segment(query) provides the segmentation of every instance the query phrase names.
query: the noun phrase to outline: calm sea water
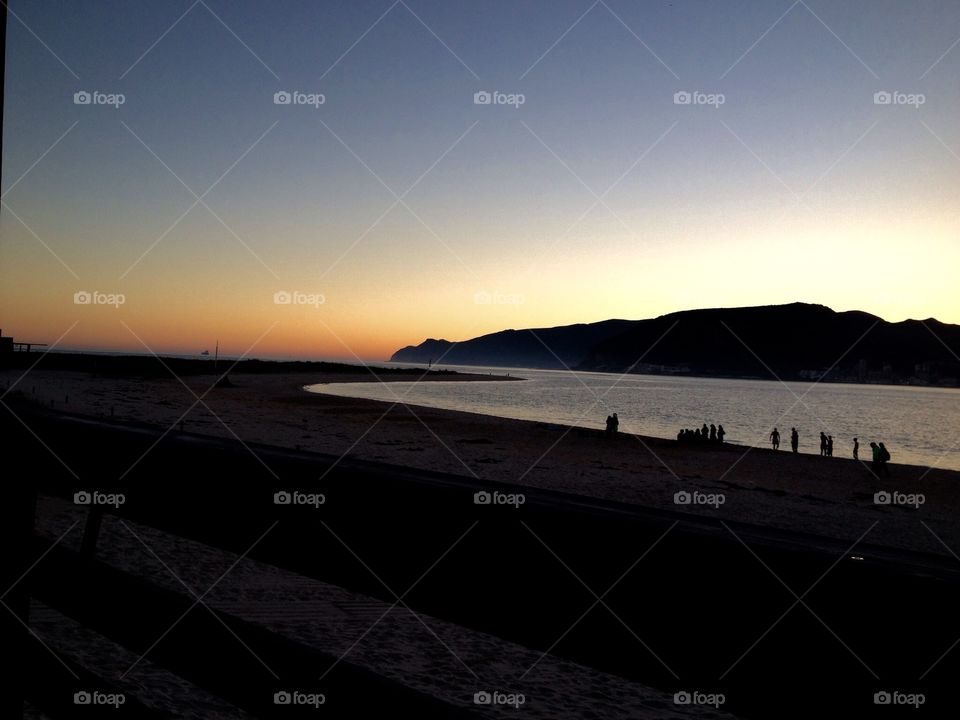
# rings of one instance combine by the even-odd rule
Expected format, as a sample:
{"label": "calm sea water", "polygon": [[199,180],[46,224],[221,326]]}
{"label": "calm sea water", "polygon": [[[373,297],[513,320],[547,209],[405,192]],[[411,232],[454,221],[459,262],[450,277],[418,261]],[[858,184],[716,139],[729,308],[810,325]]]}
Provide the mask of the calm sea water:
{"label": "calm sea water", "polygon": [[781,432],[781,449],[789,449],[790,427],[796,427],[800,434],[800,452],[819,454],[819,431],[834,435],[834,456],[852,457],[852,438],[860,437],[861,457],[869,459],[869,441],[885,441],[894,461],[960,470],[960,389],[869,385],[826,384],[632,375],[626,377],[602,373],[518,369],[457,367],[450,369],[523,377],[524,381],[456,382],[387,382],[335,383],[310,386],[314,392],[408,404],[603,429],[606,416],[617,411],[622,431],[673,439],[681,428],[696,428],[705,423],[723,424],[730,442],[768,447],[768,436],[775,425]]}

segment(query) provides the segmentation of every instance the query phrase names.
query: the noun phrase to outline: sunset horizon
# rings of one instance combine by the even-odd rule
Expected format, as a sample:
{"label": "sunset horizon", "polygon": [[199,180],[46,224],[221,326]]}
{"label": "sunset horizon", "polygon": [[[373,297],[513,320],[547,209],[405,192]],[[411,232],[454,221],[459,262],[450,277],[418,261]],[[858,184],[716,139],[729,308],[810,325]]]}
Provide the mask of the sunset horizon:
{"label": "sunset horizon", "polygon": [[960,2],[953,0],[217,0],[0,1],[4,61],[0,182],[0,429],[10,469],[0,513],[0,649],[12,688],[0,696],[1,718],[416,718],[420,720],[787,720],[957,716],[960,666],[960,291]]}
{"label": "sunset horizon", "polygon": [[[57,18],[25,5],[9,24],[1,228],[6,260],[0,273],[6,332],[52,342],[62,335],[72,347],[183,352],[220,340],[240,353],[261,337],[268,355],[376,358],[426,337],[465,338],[510,327],[543,327],[619,317],[642,318],[692,308],[778,304],[799,299],[841,309],[862,309],[893,321],[914,317],[960,323],[952,269],[960,260],[953,190],[960,179],[959,138],[951,119],[960,113],[960,94],[950,85],[953,38],[937,14],[843,8],[829,18],[802,2],[776,9],[752,2],[722,11],[681,3],[647,7],[566,1],[545,12],[534,7],[489,14],[393,3],[336,10],[292,2],[283,15],[263,16],[197,4],[176,11],[151,6],[137,22],[104,6],[100,12],[63,8]],[[73,304],[73,295],[83,291],[125,296],[116,313]],[[272,299],[279,291],[324,299],[304,307],[278,307]],[[483,292],[523,300],[478,306],[473,296]],[[98,39],[103,53],[87,55],[82,46]],[[895,38],[897,54],[882,51]],[[657,41],[668,26],[671,42]]]}
{"label": "sunset horizon", "polygon": [[[460,323],[448,333],[429,331],[413,338],[398,333],[396,342],[384,341],[377,345],[349,345],[320,319],[314,329],[319,341],[326,337],[332,344],[312,349],[309,342],[300,336],[290,340],[291,345],[277,345],[276,336],[283,337],[283,325],[276,323],[250,330],[248,334],[239,336],[213,328],[209,336],[196,334],[196,342],[190,344],[180,335],[179,345],[163,341],[151,342],[128,326],[124,329],[129,339],[125,341],[114,332],[105,332],[103,344],[72,343],[71,338],[79,335],[80,324],[67,326],[57,335],[44,335],[31,331],[16,332],[16,326],[0,328],[0,332],[19,341],[45,344],[47,351],[149,354],[188,356],[213,355],[216,349],[223,358],[247,357],[256,359],[386,363],[397,350],[432,339],[444,340],[456,343],[507,330],[543,329],[595,323],[613,319],[630,320],[644,320],[678,313],[708,309],[766,307],[797,304],[823,305],[837,312],[866,312],[892,324],[909,320],[924,321],[934,320],[949,324],[957,324],[936,316],[911,316],[891,319],[859,307],[839,308],[806,300],[791,300],[779,303],[677,308],[641,317],[615,316],[584,319],[567,322],[519,323],[510,308],[520,308],[527,300],[516,296],[503,296],[498,304],[497,294],[478,290],[469,303],[483,310],[485,306],[501,304],[508,308],[500,313],[486,311],[494,316],[484,325],[475,325],[475,331],[467,330]],[[126,305],[105,305],[95,309],[118,323],[121,329],[128,320],[119,314]],[[298,326],[298,333],[309,324],[311,312],[322,311],[322,304],[304,311],[303,324]],[[373,348],[354,352],[354,347]]]}

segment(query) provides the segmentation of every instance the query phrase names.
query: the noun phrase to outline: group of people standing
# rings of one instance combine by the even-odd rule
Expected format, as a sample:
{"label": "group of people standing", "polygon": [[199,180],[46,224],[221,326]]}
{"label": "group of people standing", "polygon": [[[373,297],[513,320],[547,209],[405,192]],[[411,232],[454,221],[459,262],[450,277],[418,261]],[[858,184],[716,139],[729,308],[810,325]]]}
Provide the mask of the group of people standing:
{"label": "group of people standing", "polygon": [[[820,455],[826,457],[833,457],[833,439],[832,435],[828,435],[821,431],[820,436]],[[854,453],[855,451],[855,460],[858,453],[858,441],[855,437],[854,441],[855,445]]]}
{"label": "group of people standing", "polygon": [[[886,464],[890,459],[890,453],[882,442],[878,443],[870,442],[872,453],[872,467],[874,474],[878,476],[889,477],[889,470]],[[833,457],[834,441],[832,436],[820,431],[820,455],[826,457]],[[798,453],[799,443],[799,434],[796,428],[791,428],[791,448],[793,453]],[[774,450],[778,450],[780,443],[780,431],[775,427],[769,437]],[[859,439],[854,437],[852,455],[854,460],[859,460]]]}
{"label": "group of people standing", "polygon": [[[822,432],[820,434],[820,456],[833,457],[833,437]],[[799,433],[795,427],[791,429],[791,448],[793,453],[798,453],[799,443]],[[778,428],[775,427],[769,437],[774,450],[778,450],[780,443],[780,434]],[[857,438],[854,438],[854,459],[858,459],[858,450],[859,446]]]}
{"label": "group of people standing", "polygon": [[[769,436],[773,450],[779,450],[780,442],[780,431],[775,427]],[[796,428],[791,428],[791,447],[793,452],[797,454],[799,445],[799,434]]]}
{"label": "group of people standing", "polygon": [[696,443],[713,442],[721,444],[724,442],[725,432],[722,424],[718,425],[704,423],[702,427],[697,429],[683,429],[678,433],[677,440],[681,442],[689,442]]}
{"label": "group of people standing", "polygon": [[[697,429],[681,429],[677,436],[677,441],[685,443],[712,443],[723,444],[726,433],[722,424],[717,425],[704,423],[702,427]],[[889,477],[890,473],[887,464],[891,458],[890,454],[883,442],[878,443],[870,442],[872,453],[872,471],[878,477]],[[832,457],[834,448],[833,436],[820,431],[820,456]],[[619,430],[619,419],[616,412],[606,417],[605,435],[614,436]],[[789,433],[792,452],[799,453],[799,433],[794,426]],[[779,450],[781,436],[778,428],[774,427],[769,437],[774,450]],[[859,440],[856,436],[853,440],[852,456],[854,460],[859,460]]]}
{"label": "group of people standing", "polygon": [[605,434],[609,436],[617,433],[619,429],[619,421],[617,413],[613,413],[612,415],[607,416],[606,423]]}
{"label": "group of people standing", "polygon": [[874,474],[878,477],[889,477],[890,473],[887,464],[891,458],[890,454],[883,442],[877,443],[871,442],[870,445],[872,452],[872,469]]}

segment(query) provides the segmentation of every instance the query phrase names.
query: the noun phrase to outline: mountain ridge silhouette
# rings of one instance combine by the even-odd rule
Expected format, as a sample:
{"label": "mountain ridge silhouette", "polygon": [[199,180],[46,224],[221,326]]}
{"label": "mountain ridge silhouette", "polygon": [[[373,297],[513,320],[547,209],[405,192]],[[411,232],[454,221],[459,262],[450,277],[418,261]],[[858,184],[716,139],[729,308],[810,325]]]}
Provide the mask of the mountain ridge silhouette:
{"label": "mountain ridge silhouette", "polygon": [[824,305],[797,302],[783,305],[683,310],[644,320],[615,319],[547,328],[509,329],[458,342],[432,338],[396,351],[389,360],[395,362],[501,366],[717,376],[795,379],[819,378],[867,382],[904,381],[956,384],[960,371],[960,325],[946,324],[932,318],[891,323],[867,312],[856,310],[837,312]]}

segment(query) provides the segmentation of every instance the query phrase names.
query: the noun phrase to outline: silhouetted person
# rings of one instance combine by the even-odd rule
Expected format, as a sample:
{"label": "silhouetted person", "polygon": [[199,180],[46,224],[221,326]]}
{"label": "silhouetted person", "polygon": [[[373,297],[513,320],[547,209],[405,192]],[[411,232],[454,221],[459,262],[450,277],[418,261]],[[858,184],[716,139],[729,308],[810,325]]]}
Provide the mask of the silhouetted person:
{"label": "silhouetted person", "polygon": [[880,453],[881,469],[885,477],[889,477],[890,473],[887,464],[890,460],[891,456],[884,443],[880,442],[878,446]]}
{"label": "silhouetted person", "polygon": [[685,440],[685,430],[680,430],[678,433],[677,438],[677,442],[681,442]]}
{"label": "silhouetted person", "polygon": [[618,432],[619,424],[617,413],[614,413],[606,419],[606,433],[612,436]]}
{"label": "silhouetted person", "polygon": [[707,440],[709,436],[709,429],[706,423],[705,422],[702,426],[701,431],[701,435],[703,440]]}
{"label": "silhouetted person", "polygon": [[880,448],[875,442],[870,442],[870,446],[872,453],[871,468],[875,477],[879,478],[882,473],[881,467],[882,461],[881,459],[882,455]]}
{"label": "silhouetted person", "polygon": [[710,441],[716,441],[717,437],[717,429],[715,425],[711,423],[709,431],[709,437]]}
{"label": "silhouetted person", "polygon": [[791,444],[792,452],[797,454],[799,443],[799,436],[798,432],[795,427],[791,429]]}
{"label": "silhouetted person", "polygon": [[780,442],[780,435],[778,429],[775,427],[770,435],[770,439],[774,450],[778,450]]}
{"label": "silhouetted person", "polygon": [[827,435],[827,456],[832,458],[833,454],[833,440],[832,435]]}
{"label": "silhouetted person", "polygon": [[821,431],[820,436],[820,456],[826,456],[827,448],[827,437],[825,433]]}
{"label": "silhouetted person", "polygon": [[722,424],[720,424],[717,429],[717,438],[719,443],[723,445],[725,434],[726,434]]}
{"label": "silhouetted person", "polygon": [[854,445],[853,446],[853,459],[859,460],[859,443],[858,438],[855,437],[853,440]]}

